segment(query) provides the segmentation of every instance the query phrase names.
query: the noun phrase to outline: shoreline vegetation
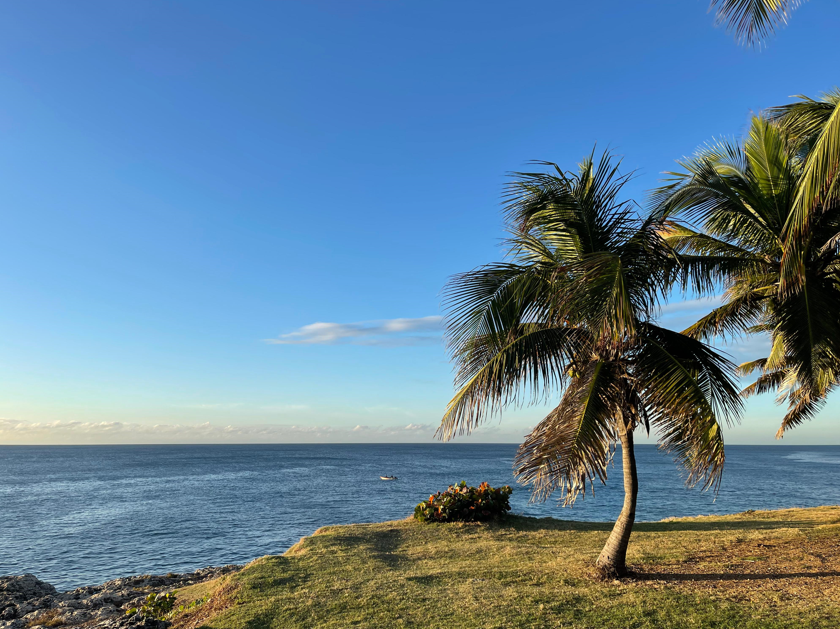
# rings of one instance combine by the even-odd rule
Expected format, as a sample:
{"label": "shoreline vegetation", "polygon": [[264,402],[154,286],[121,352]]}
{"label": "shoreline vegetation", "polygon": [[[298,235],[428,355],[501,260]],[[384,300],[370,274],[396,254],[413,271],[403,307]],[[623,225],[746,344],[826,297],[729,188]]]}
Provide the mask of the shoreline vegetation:
{"label": "shoreline vegetation", "polygon": [[[258,629],[296,627],[622,627],[840,627],[840,505],[811,508],[745,512],[731,515],[678,518],[636,524],[627,560],[632,576],[601,583],[592,566],[613,524],[513,516],[491,523],[423,524],[412,519],[369,524],[327,526],[302,539],[282,555],[261,557],[243,567],[227,567],[217,574],[198,570],[192,584],[174,577],[147,577],[145,592],[177,591],[175,607],[163,623],[129,618],[121,608],[119,616],[72,623],[82,605],[45,616],[0,621],[0,627],[171,627],[175,629]],[[116,610],[118,600],[96,585],[93,599]],[[139,590],[136,576],[112,581]],[[0,608],[5,590],[0,585]],[[168,578],[169,583],[148,584]]]}

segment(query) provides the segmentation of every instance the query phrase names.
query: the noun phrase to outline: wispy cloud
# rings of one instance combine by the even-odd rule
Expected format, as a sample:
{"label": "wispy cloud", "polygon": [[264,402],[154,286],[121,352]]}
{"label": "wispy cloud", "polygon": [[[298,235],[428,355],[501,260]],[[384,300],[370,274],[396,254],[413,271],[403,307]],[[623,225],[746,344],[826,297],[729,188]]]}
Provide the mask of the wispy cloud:
{"label": "wispy cloud", "polygon": [[310,406],[306,404],[279,404],[275,405],[267,405],[259,407],[262,411],[281,413],[292,413],[303,412],[311,410]]}
{"label": "wispy cloud", "polygon": [[173,404],[171,408],[184,409],[195,411],[216,411],[220,412],[241,411],[241,413],[297,413],[309,411],[312,408],[306,404],[279,404],[259,405],[248,403],[225,403],[208,402],[204,403],[193,403]]}
{"label": "wispy cloud", "polygon": [[363,410],[367,413],[376,413],[392,415],[399,414],[413,419],[416,415],[412,412],[400,407],[383,405],[377,405],[375,406],[365,407]]}
{"label": "wispy cloud", "polygon": [[417,318],[404,318],[346,323],[318,322],[306,325],[294,331],[265,341],[270,344],[291,345],[320,344],[325,345],[347,344],[377,346],[400,346],[439,343],[442,330],[442,319],[439,315]]}
{"label": "wispy cloud", "polygon": [[176,408],[180,408],[200,410],[228,410],[240,408],[246,405],[242,403],[194,403],[190,404],[184,404],[172,405]]}
{"label": "wispy cloud", "polygon": [[27,443],[50,443],[73,444],[96,443],[248,443],[369,442],[424,441],[432,438],[433,428],[430,424],[409,424],[405,426],[373,426],[360,424],[352,427],[321,425],[297,425],[266,423],[240,425],[205,422],[193,424],[185,423],[165,423],[151,424],[136,422],[91,422],[62,420],[45,422],[34,422],[0,417],[0,444]]}
{"label": "wispy cloud", "polygon": [[721,305],[722,301],[722,294],[713,296],[669,303],[662,307],[661,311],[663,315],[667,315],[679,312],[685,312],[699,310],[709,311]]}

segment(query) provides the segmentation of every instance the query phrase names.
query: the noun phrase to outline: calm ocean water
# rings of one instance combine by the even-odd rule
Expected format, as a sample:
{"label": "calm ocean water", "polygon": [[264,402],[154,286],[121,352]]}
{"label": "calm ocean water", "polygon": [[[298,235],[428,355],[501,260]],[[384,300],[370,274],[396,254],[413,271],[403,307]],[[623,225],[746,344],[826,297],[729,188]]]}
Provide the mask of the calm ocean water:
{"label": "calm ocean water", "polygon": [[[209,565],[246,562],[261,555],[279,553],[320,526],[339,523],[372,522],[406,517],[418,501],[462,478],[470,483],[514,484],[510,468],[516,445],[375,445],[291,445],[0,447],[0,575],[31,572],[61,588],[77,587],[131,574],[190,570]],[[718,496],[684,488],[672,460],[651,446],[638,447],[640,486],[638,520],[647,521],[668,517],[840,503],[840,446],[728,446],[724,481]],[[570,509],[551,504],[529,504],[527,488],[515,486],[511,504],[515,513],[602,522],[616,518],[622,499],[619,462],[611,474],[611,482]],[[396,474],[397,482],[380,482],[379,475]]]}

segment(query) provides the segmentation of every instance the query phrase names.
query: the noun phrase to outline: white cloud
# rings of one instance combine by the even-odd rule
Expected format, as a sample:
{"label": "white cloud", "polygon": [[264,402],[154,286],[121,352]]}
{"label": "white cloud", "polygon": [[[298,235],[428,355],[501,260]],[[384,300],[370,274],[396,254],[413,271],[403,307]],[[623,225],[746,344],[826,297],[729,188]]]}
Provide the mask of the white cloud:
{"label": "white cloud", "polygon": [[398,346],[428,344],[440,342],[442,316],[429,316],[418,318],[405,318],[347,323],[318,322],[306,325],[294,331],[266,341],[271,344],[320,344],[324,345],[347,344],[379,346]]}
{"label": "white cloud", "polygon": [[432,430],[432,426],[429,424],[420,424],[410,423],[404,427],[404,430],[409,431],[428,431]]}

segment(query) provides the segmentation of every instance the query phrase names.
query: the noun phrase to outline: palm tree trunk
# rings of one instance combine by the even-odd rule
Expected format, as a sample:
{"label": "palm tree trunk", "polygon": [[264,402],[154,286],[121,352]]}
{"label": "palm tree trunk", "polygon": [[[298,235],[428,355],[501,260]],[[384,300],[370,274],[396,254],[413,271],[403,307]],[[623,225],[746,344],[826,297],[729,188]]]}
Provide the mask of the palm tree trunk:
{"label": "palm tree trunk", "polygon": [[619,429],[619,433],[622,450],[622,462],[625,494],[623,508],[601,553],[596,563],[598,571],[602,578],[614,578],[626,576],[628,572],[625,564],[627,548],[635,519],[635,513],[638,489],[638,481],[635,457],[632,427],[625,425],[621,420]]}

